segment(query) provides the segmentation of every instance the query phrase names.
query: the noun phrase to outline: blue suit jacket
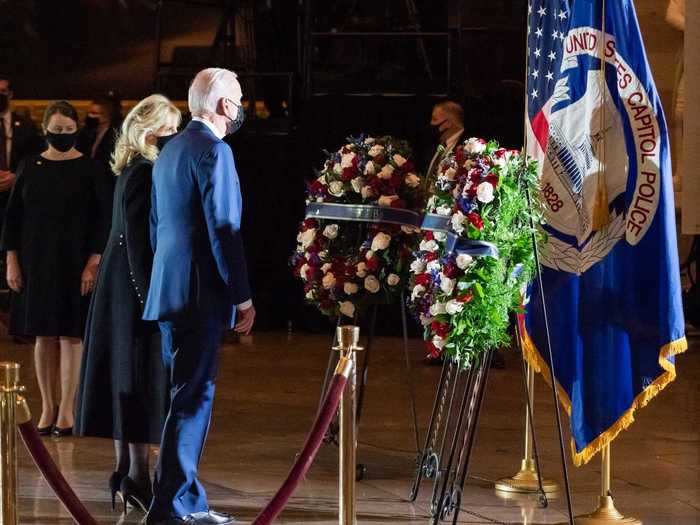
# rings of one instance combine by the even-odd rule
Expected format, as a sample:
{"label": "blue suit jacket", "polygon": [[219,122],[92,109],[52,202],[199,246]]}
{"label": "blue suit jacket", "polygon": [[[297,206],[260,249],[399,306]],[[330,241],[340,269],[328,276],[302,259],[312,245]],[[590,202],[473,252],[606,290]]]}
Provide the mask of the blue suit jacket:
{"label": "blue suit jacket", "polygon": [[239,181],[230,147],[216,136],[204,123],[193,121],[182,132],[167,143],[154,164],[151,217],[151,243],[155,253],[149,290],[143,318],[149,320],[188,322],[220,316],[230,328],[235,324],[236,305],[244,302],[251,298],[240,226],[242,203]]}

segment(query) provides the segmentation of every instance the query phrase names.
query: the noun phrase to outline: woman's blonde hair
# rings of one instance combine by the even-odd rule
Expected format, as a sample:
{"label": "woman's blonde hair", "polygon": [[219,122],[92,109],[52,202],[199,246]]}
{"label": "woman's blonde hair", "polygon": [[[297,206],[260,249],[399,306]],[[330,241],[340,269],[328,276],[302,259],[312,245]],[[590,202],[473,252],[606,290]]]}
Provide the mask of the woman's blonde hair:
{"label": "woman's blonde hair", "polygon": [[179,127],[181,119],[181,112],[169,99],[162,95],[154,94],[144,99],[134,106],[123,121],[120,133],[115,146],[110,165],[115,175],[120,175],[124,168],[138,156],[153,161],[157,158],[159,151],[155,145],[148,144],[146,140],[149,134],[155,134],[159,129],[168,124],[170,119],[175,116]]}

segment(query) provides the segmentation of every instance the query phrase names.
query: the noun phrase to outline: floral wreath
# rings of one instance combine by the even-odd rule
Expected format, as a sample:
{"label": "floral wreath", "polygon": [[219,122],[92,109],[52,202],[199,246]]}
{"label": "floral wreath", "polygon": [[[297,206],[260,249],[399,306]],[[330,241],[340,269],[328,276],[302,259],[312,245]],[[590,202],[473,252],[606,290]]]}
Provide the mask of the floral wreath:
{"label": "floral wreath", "polygon": [[435,226],[433,231],[424,232],[410,267],[410,307],[423,326],[429,356],[437,357],[444,353],[467,367],[488,350],[497,348],[509,342],[509,314],[520,310],[522,303],[521,289],[530,279],[534,268],[533,241],[534,226],[541,222],[541,205],[531,206],[529,195],[537,195],[536,163],[525,160],[518,151],[500,148],[496,142],[487,142],[478,138],[471,138],[458,146],[440,162],[433,192],[427,204],[427,216]]}
{"label": "floral wreath", "polygon": [[406,289],[411,251],[415,245],[422,206],[421,181],[411,160],[412,152],[407,143],[388,136],[377,138],[360,136],[352,138],[336,152],[327,152],[323,167],[308,188],[307,217],[301,224],[297,238],[297,248],[291,260],[294,275],[303,281],[306,300],[328,316],[344,315],[353,318],[357,311],[370,304],[392,302]]}

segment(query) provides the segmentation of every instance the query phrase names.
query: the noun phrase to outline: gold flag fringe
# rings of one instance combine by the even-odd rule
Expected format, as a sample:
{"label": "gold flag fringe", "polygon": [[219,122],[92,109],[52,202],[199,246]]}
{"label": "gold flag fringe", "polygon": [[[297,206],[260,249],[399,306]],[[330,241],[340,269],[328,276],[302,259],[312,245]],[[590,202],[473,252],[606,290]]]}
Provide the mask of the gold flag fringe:
{"label": "gold flag fringe", "polygon": [[[636,396],[630,407],[606,430],[584,448],[581,452],[577,452],[573,437],[571,441],[571,451],[574,465],[579,467],[589,462],[594,456],[634,422],[634,415],[635,411],[644,407],[676,377],[675,365],[668,360],[668,358],[686,351],[688,347],[686,338],[684,337],[666,344],[662,347],[659,354],[659,364],[664,371],[657,379]],[[522,330],[522,347],[524,356],[529,365],[543,376],[544,380],[551,386],[549,367],[538,351],[527,330]],[[565,409],[570,419],[572,403],[567,393],[557,381],[556,386],[560,402]]]}

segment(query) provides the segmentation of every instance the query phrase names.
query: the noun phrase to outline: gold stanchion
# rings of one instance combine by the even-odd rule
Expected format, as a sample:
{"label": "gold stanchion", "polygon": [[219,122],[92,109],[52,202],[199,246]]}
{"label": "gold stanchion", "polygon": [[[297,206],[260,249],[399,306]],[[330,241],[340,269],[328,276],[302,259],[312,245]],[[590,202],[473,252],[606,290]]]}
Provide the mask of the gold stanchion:
{"label": "gold stanchion", "polygon": [[359,326],[339,326],[337,330],[338,345],[334,349],[340,351],[340,359],[344,366],[349,367],[348,382],[340,404],[340,434],[339,473],[339,525],[356,525],[355,494],[356,468],[356,402],[355,398],[356,386],[356,351],[362,350],[359,346]]}
{"label": "gold stanchion", "polygon": [[615,507],[613,499],[610,495],[611,479],[611,453],[610,444],[601,450],[601,459],[602,463],[601,474],[601,494],[598,507],[593,513],[575,518],[576,525],[610,525],[614,524],[629,525],[642,525],[641,521],[635,518],[629,517],[624,517]]}
{"label": "gold stanchion", "polygon": [[0,525],[18,525],[18,505],[17,492],[18,484],[16,424],[16,408],[18,401],[18,393],[23,389],[20,385],[20,367],[18,363],[0,362]]}
{"label": "gold stanchion", "polygon": [[[499,479],[495,483],[495,490],[499,492],[501,496],[506,497],[512,494],[535,493],[539,492],[539,485],[538,474],[533,456],[533,447],[530,414],[526,406],[524,437],[524,457],[521,463],[520,471],[511,477]],[[535,373],[533,368],[529,364],[527,367],[527,379],[530,410],[534,410],[534,383]],[[546,479],[542,479],[542,487],[545,493],[551,494],[559,491],[559,486],[554,480]]]}

